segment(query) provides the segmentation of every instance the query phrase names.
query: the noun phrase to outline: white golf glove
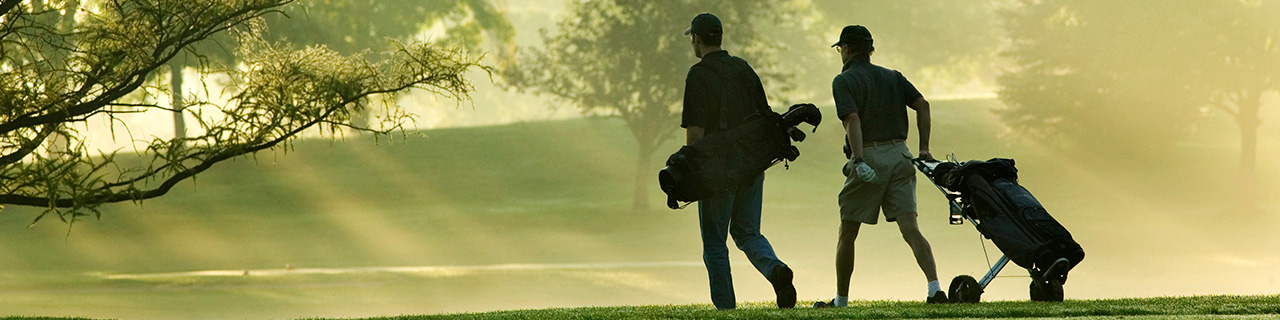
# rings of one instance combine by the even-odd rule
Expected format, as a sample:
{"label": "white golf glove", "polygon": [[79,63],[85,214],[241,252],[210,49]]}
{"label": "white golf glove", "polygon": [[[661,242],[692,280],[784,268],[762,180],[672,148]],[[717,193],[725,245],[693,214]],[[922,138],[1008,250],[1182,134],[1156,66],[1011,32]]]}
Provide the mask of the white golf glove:
{"label": "white golf glove", "polygon": [[863,160],[860,158],[855,160],[854,165],[855,170],[857,177],[865,182],[872,182],[877,179],[877,175],[874,169],[873,169]]}

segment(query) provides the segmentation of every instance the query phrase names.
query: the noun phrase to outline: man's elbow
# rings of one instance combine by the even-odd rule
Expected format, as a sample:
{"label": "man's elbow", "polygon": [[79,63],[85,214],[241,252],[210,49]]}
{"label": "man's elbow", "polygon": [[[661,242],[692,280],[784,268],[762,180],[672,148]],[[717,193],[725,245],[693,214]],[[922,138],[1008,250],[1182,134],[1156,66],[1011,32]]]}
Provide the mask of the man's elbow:
{"label": "man's elbow", "polygon": [[850,113],[843,118],[843,123],[846,128],[851,128],[856,125],[860,125],[860,118],[857,113]]}

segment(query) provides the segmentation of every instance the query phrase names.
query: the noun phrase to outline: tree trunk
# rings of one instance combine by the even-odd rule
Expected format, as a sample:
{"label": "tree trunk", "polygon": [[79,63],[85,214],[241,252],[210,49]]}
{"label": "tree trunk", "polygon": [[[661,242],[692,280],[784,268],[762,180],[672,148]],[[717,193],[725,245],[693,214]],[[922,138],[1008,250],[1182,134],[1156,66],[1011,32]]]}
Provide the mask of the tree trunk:
{"label": "tree trunk", "polygon": [[651,161],[654,150],[650,148],[641,147],[638,154],[638,161],[636,165],[635,185],[633,209],[639,211],[649,209],[649,203],[648,190],[650,179],[655,175],[648,174],[653,171],[649,169],[649,165]]}
{"label": "tree trunk", "polygon": [[169,62],[171,82],[172,102],[174,129],[174,142],[186,138],[185,118],[183,110],[185,107],[183,87],[183,69],[185,65],[180,57],[176,57]]}
{"label": "tree trunk", "polygon": [[1241,135],[1240,186],[1239,192],[1241,209],[1250,210],[1256,207],[1256,163],[1258,130],[1260,125],[1259,112],[1262,95],[1259,91],[1243,94],[1238,104],[1239,108],[1237,116],[1237,120]]}

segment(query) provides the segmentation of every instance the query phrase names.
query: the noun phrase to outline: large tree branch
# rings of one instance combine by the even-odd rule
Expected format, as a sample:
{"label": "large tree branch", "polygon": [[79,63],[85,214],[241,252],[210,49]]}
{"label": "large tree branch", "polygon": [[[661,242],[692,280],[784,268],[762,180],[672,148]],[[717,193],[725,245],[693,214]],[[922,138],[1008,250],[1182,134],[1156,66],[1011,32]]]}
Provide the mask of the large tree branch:
{"label": "large tree branch", "polygon": [[[395,86],[365,90],[347,97],[343,97],[310,119],[296,127],[283,132],[276,132],[274,137],[268,138],[280,125],[279,119],[275,119],[264,127],[257,128],[259,133],[250,141],[263,141],[259,143],[231,144],[217,149],[185,154],[172,155],[168,159],[153,145],[152,151],[156,151],[157,155],[153,162],[158,160],[164,163],[145,170],[136,176],[111,183],[105,183],[95,186],[91,196],[84,198],[55,198],[22,194],[10,194],[0,195],[0,203],[35,206],[48,206],[64,208],[74,208],[88,204],[110,203],[143,200],[162,196],[166,194],[177,184],[209,169],[218,162],[272,148],[319,124],[342,125],[330,119],[336,112],[349,108],[353,104],[375,95],[391,94],[411,88],[427,85],[457,81],[457,77],[467,68],[462,68],[441,72],[417,73],[415,77]],[[177,169],[176,173],[164,178],[160,185],[154,188],[145,190],[137,190],[131,187]],[[323,103],[323,98],[314,97],[301,102],[305,104]],[[182,167],[191,160],[199,163],[191,167]],[[94,172],[102,166],[99,165],[89,172]],[[128,188],[117,192],[116,188]],[[462,63],[463,67],[473,63]],[[417,62],[426,62],[421,60],[413,60]]]}
{"label": "large tree branch", "polygon": [[[165,195],[177,184],[211,168],[218,163],[236,157],[272,148],[321,122],[339,108],[331,108],[321,116],[272,140],[260,144],[239,148],[230,148],[214,153],[208,158],[202,160],[195,166],[180,171],[166,178],[158,187],[147,190],[136,190],[131,192],[115,193],[108,189],[101,189],[96,196],[84,200],[63,198],[53,200],[48,197],[42,197],[14,194],[8,194],[0,195],[0,203],[33,206],[51,206],[63,208],[71,208],[88,203],[114,203],[128,201],[136,201],[154,198]],[[150,176],[146,176],[132,179],[136,182],[144,180]]]}

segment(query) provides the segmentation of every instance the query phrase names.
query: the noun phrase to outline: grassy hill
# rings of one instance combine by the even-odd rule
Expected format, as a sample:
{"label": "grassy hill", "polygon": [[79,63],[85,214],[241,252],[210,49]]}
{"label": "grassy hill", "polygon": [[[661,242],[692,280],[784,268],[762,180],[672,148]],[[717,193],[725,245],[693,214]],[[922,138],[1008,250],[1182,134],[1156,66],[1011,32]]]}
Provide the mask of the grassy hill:
{"label": "grassy hill", "polygon": [[[76,224],[68,238],[65,225],[49,219],[27,229],[36,209],[8,207],[0,216],[0,314],[70,315],[97,318],[164,319],[180,313],[188,319],[338,317],[619,305],[683,305],[707,300],[695,210],[668,211],[653,178],[651,211],[631,211],[634,142],[620,121],[604,119],[583,119],[428,131],[401,142],[376,144],[369,137],[351,137],[345,141],[305,140],[286,151],[223,163],[158,200],[105,206],[103,220]],[[1071,277],[1066,297],[1080,299],[1206,294],[1275,294],[1280,226],[1276,183],[1266,178],[1264,214],[1230,213],[1232,155],[1221,150],[1230,133],[1191,140],[1167,158],[1121,165],[1062,152],[1008,133],[990,111],[999,103],[989,100],[935,102],[934,154],[955,153],[960,159],[1017,158],[1024,183],[1080,241],[1089,255]],[[827,108],[827,122],[799,146],[803,155],[786,170],[776,167],[767,174],[763,231],[783,258],[796,269],[801,299],[830,299],[837,214],[835,196],[841,181],[841,130]],[[868,300],[917,300],[923,297],[923,280],[895,228],[881,224],[861,234],[853,298]],[[923,231],[933,244],[944,284],[957,274],[981,275],[988,268],[983,246],[972,226],[947,226],[944,200],[931,185],[921,183],[918,191]],[[733,262],[739,301],[771,300],[768,284],[735,252]],[[1027,279],[1010,267],[989,287],[983,300],[1026,300]],[[648,165],[655,174],[665,159],[657,157]],[[1276,176],[1274,167],[1264,167],[1262,174]],[[992,261],[1000,254],[987,242]],[[1269,147],[1262,158],[1280,153]],[[674,140],[662,150],[675,151]]]}

